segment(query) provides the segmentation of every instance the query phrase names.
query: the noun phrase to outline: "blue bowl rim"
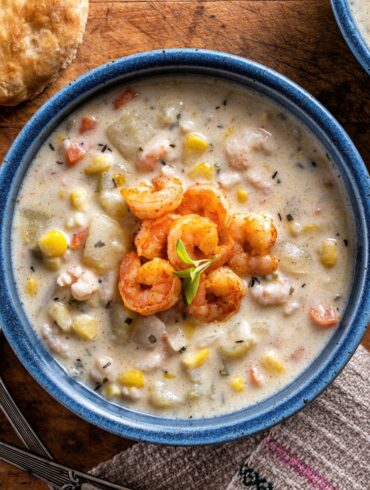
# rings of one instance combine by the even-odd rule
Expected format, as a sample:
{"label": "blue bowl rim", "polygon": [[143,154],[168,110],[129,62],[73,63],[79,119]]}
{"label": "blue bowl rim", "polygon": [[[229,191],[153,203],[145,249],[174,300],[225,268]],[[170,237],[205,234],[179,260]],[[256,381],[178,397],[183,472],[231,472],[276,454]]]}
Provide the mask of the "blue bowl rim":
{"label": "blue bowl rim", "polygon": [[[38,110],[15,139],[0,168],[0,198],[4,204],[0,210],[1,236],[0,287],[0,319],[7,339],[20,360],[28,371],[45,390],[71,411],[99,427],[128,438],[163,444],[182,445],[194,445],[218,443],[253,434],[271,427],[299,410],[308,402],[313,400],[334,380],[352,356],[366,330],[370,315],[369,267],[369,245],[370,201],[366,187],[368,174],[359,154],[346,133],[325,108],[299,86],[271,69],[252,61],[225,53],[196,49],[171,49],[146,52],[133,55],[105,64],[85,74],[61,90]],[[53,372],[59,365],[34,334],[33,340],[37,343],[32,345],[23,331],[19,314],[16,309],[18,299],[10,293],[15,286],[10,281],[12,274],[9,263],[11,213],[7,211],[12,204],[8,195],[13,181],[17,175],[17,165],[30,150],[34,141],[53,117],[67,107],[69,113],[74,109],[73,102],[78,97],[88,97],[96,86],[98,92],[113,80],[143,69],[147,75],[154,66],[159,73],[162,69],[186,67],[188,71],[209,72],[215,76],[229,74],[232,79],[237,75],[269,87],[272,91],[285,97],[289,103],[300,108],[307,118],[323,129],[333,147],[345,160],[356,192],[355,201],[359,205],[364,242],[361,246],[363,276],[354,313],[344,338],[332,347],[330,359],[320,363],[320,369],[314,370],[314,375],[307,375],[305,384],[301,383],[300,389],[289,392],[288,387],[277,394],[289,393],[276,403],[269,403],[270,399],[248,408],[233,413],[211,418],[186,420],[180,419],[168,419],[140,413],[110,403],[109,407],[114,413],[103,411],[105,401],[97,402],[97,395],[65,374],[60,380]],[[258,409],[267,403],[268,407],[263,412]],[[35,355],[37,348],[42,358]]]}
{"label": "blue bowl rim", "polygon": [[352,14],[350,7],[347,0],[331,0],[332,7],[337,23],[344,38],[347,44],[358,61],[369,75],[370,73],[370,46],[365,41],[361,34]]}

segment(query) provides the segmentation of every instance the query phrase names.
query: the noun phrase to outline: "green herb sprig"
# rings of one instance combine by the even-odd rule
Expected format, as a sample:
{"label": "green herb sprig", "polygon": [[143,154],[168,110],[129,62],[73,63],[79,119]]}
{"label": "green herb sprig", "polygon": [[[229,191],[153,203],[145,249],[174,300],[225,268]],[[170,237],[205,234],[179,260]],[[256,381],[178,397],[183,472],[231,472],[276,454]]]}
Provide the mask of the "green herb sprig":
{"label": "green herb sprig", "polygon": [[178,256],[183,262],[192,266],[187,269],[173,272],[173,274],[182,279],[183,279],[183,291],[187,305],[191,305],[199,287],[201,275],[212,263],[217,258],[215,257],[209,259],[195,260],[192,259],[187,251],[185,246],[181,239],[179,239],[176,244],[176,251]]}

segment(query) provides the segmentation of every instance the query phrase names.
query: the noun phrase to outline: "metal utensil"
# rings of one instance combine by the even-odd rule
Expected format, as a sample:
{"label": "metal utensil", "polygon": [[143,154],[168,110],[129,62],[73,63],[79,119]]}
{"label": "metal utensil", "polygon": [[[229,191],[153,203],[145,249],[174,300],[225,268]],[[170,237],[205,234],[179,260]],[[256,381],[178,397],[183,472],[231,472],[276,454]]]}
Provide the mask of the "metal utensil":
{"label": "metal utensil", "polygon": [[[8,391],[0,375],[0,407],[6,417],[15,431],[26,447],[36,453],[36,455],[12,446],[6,443],[0,441],[0,458],[9,463],[33,474],[43,480],[54,488],[62,488],[62,490],[76,490],[80,488],[83,483],[89,482],[98,488],[107,489],[114,489],[129,490],[127,488],[96,478],[84,473],[53,462],[53,457],[28,422]],[[37,455],[42,456],[37,460]],[[62,485],[58,484],[62,481]]]}
{"label": "metal utensil", "polygon": [[0,441],[0,459],[17,467],[33,475],[46,482],[63,490],[80,490],[84,484],[89,484],[97,488],[105,490],[130,490],[125,487],[108,482],[58,463],[16,447],[4,442]]}
{"label": "metal utensil", "polygon": [[36,453],[49,459],[53,459],[51,454],[29,424],[11,396],[6,387],[0,375],[0,407],[4,414],[15,431],[27,448]]}

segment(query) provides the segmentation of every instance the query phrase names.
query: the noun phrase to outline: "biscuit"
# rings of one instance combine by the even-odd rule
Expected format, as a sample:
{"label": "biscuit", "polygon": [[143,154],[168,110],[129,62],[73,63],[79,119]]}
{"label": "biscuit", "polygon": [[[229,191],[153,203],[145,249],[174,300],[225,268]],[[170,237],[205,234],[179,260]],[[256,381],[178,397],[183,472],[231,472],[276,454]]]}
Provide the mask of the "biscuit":
{"label": "biscuit", "polygon": [[82,40],[88,13],[88,0],[0,0],[0,105],[7,106],[14,106],[21,102],[34,97],[44,90],[49,83],[57,78],[61,70],[67,66],[74,58],[78,47]]}

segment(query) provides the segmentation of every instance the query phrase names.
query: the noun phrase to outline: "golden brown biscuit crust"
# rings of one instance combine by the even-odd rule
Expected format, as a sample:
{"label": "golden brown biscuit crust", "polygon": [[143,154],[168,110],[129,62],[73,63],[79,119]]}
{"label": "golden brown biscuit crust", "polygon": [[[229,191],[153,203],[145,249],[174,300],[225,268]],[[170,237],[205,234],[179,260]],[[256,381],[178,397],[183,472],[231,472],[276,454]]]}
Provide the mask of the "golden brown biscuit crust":
{"label": "golden brown biscuit crust", "polygon": [[58,76],[59,72],[71,62],[82,39],[86,23],[88,11],[88,0],[0,0],[0,105],[7,106],[13,106],[37,95],[53,80]]}

